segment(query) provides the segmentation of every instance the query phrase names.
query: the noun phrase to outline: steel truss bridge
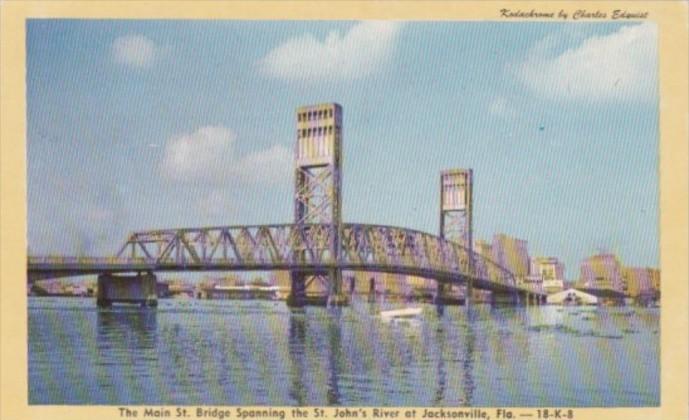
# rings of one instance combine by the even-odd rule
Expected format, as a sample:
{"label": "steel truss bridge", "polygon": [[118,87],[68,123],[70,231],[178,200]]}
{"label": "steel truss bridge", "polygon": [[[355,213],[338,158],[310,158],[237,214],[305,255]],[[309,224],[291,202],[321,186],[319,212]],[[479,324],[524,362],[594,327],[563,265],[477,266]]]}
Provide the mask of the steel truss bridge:
{"label": "steel truss bridge", "polygon": [[[292,303],[302,305],[308,287],[316,277],[327,287],[329,300],[333,296],[337,304],[347,302],[342,289],[342,270],[396,273],[434,279],[441,285],[466,285],[468,298],[473,288],[493,291],[494,297],[502,294],[530,298],[544,296],[543,291],[529,285],[520,283],[510,271],[487,258],[472,251],[473,173],[471,169],[453,169],[442,171],[440,181],[440,235],[435,235],[399,227],[342,223],[342,107],[334,102],[297,108],[297,141],[294,151],[295,167],[294,224],[238,226],[152,230],[132,233],[115,256],[110,258],[68,257],[28,257],[28,281],[51,278],[91,274],[99,274],[99,301],[106,304],[112,301],[148,301],[151,295],[155,296],[154,271],[253,271],[288,270],[290,274]],[[121,273],[138,273],[132,278]],[[439,286],[439,296],[445,289]]]}
{"label": "steel truss bridge", "polygon": [[141,231],[132,233],[115,257],[30,257],[28,263],[29,281],[87,274],[156,271],[257,271],[280,270],[317,272],[332,269],[395,273],[431,278],[441,283],[464,284],[471,279],[474,288],[504,292],[524,292],[538,294],[542,292],[517,283],[514,275],[504,267],[454,242],[420,231],[391,226],[360,224],[342,224],[340,255],[333,255],[334,228],[329,224],[280,224],[276,225],[232,226]]}

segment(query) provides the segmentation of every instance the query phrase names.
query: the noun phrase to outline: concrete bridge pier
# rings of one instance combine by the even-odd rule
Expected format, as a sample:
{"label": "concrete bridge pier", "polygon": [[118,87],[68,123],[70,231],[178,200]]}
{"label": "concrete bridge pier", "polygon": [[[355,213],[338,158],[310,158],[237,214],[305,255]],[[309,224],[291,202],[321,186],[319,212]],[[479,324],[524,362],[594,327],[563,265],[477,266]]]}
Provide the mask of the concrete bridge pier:
{"label": "concrete bridge pier", "polygon": [[517,305],[525,301],[526,296],[520,296],[520,293],[516,292],[504,292],[494,291],[491,293],[491,297],[490,301],[492,305]]}
{"label": "concrete bridge pier", "polygon": [[[349,304],[349,298],[344,292],[342,283],[341,270],[337,269],[332,269],[325,272],[305,272],[295,271],[290,273],[291,281],[291,286],[290,293],[287,299],[287,305],[291,307],[301,307],[310,305],[317,306],[345,306]],[[307,293],[307,290],[314,281],[321,281],[325,286],[325,294],[321,288],[318,292]]]}
{"label": "concrete bridge pier", "polygon": [[306,305],[306,276],[304,273],[296,272],[291,272],[290,275],[291,284],[290,287],[290,293],[286,301],[287,305],[291,307],[302,307]]}
{"label": "concrete bridge pier", "polygon": [[349,304],[349,300],[348,296],[344,292],[343,287],[342,274],[341,270],[337,269],[330,269],[328,275],[328,289],[327,306],[331,307],[334,306],[345,306]]}
{"label": "concrete bridge pier", "polygon": [[371,277],[369,280],[368,303],[374,303],[376,300],[376,289],[375,278]]}
{"label": "concrete bridge pier", "polygon": [[468,288],[464,288],[463,293],[457,290],[453,290],[452,286],[449,284],[445,284],[438,282],[436,292],[435,299],[435,304],[440,305],[463,305],[466,303],[468,294],[469,292]]}
{"label": "concrete bridge pier", "polygon": [[98,281],[97,306],[102,307],[108,307],[115,303],[130,303],[153,307],[157,306],[157,281],[156,276],[152,273],[148,272],[143,274],[139,273],[135,275],[115,275],[107,273],[98,276]]}
{"label": "concrete bridge pier", "polygon": [[438,282],[436,285],[436,294],[434,298],[435,304],[437,305],[442,304],[442,301],[445,296],[446,293],[445,288],[445,284]]}

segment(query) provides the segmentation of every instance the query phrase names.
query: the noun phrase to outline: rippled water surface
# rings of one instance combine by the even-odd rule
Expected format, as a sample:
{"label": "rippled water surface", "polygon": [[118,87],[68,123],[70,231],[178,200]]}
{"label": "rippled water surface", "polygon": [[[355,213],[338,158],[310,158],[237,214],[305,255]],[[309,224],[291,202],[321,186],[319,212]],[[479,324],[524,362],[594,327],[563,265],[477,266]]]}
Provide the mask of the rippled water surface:
{"label": "rippled water surface", "polygon": [[545,406],[654,406],[659,404],[659,309],[630,308],[492,307],[484,304],[467,307],[445,307],[441,314],[433,305],[426,305],[419,321],[384,322],[378,314],[384,305],[355,301],[352,306],[338,310],[314,308],[292,313],[283,302],[251,301],[161,300],[157,309],[126,307],[98,310],[93,299],[29,298],[29,398],[31,404],[151,404],[284,405]]}

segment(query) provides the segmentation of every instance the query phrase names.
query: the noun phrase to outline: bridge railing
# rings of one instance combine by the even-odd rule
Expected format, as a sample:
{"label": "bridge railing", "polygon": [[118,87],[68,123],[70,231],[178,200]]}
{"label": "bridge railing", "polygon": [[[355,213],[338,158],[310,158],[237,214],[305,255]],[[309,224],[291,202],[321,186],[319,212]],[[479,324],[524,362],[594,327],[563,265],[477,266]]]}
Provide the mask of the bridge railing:
{"label": "bridge railing", "polygon": [[155,259],[135,258],[111,257],[77,256],[27,256],[28,263],[32,265],[46,264],[55,265],[79,265],[83,266],[104,265],[123,265],[146,264],[155,264]]}

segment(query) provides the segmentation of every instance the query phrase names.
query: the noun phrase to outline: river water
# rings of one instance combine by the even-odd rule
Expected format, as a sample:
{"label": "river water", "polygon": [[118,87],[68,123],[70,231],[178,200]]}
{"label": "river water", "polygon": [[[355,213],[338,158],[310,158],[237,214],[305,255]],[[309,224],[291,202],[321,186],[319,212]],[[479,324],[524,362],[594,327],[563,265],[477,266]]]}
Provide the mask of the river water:
{"label": "river water", "polygon": [[157,310],[132,307],[96,308],[94,299],[29,297],[28,308],[29,404],[265,405],[448,406],[657,406],[659,402],[659,309],[534,306],[526,307],[448,306],[440,313],[434,305],[424,305],[420,320],[384,322],[378,314],[381,308],[391,308],[393,304],[372,304],[356,299],[350,307],[340,309],[310,308],[293,312],[283,302],[211,300],[160,300]]}

